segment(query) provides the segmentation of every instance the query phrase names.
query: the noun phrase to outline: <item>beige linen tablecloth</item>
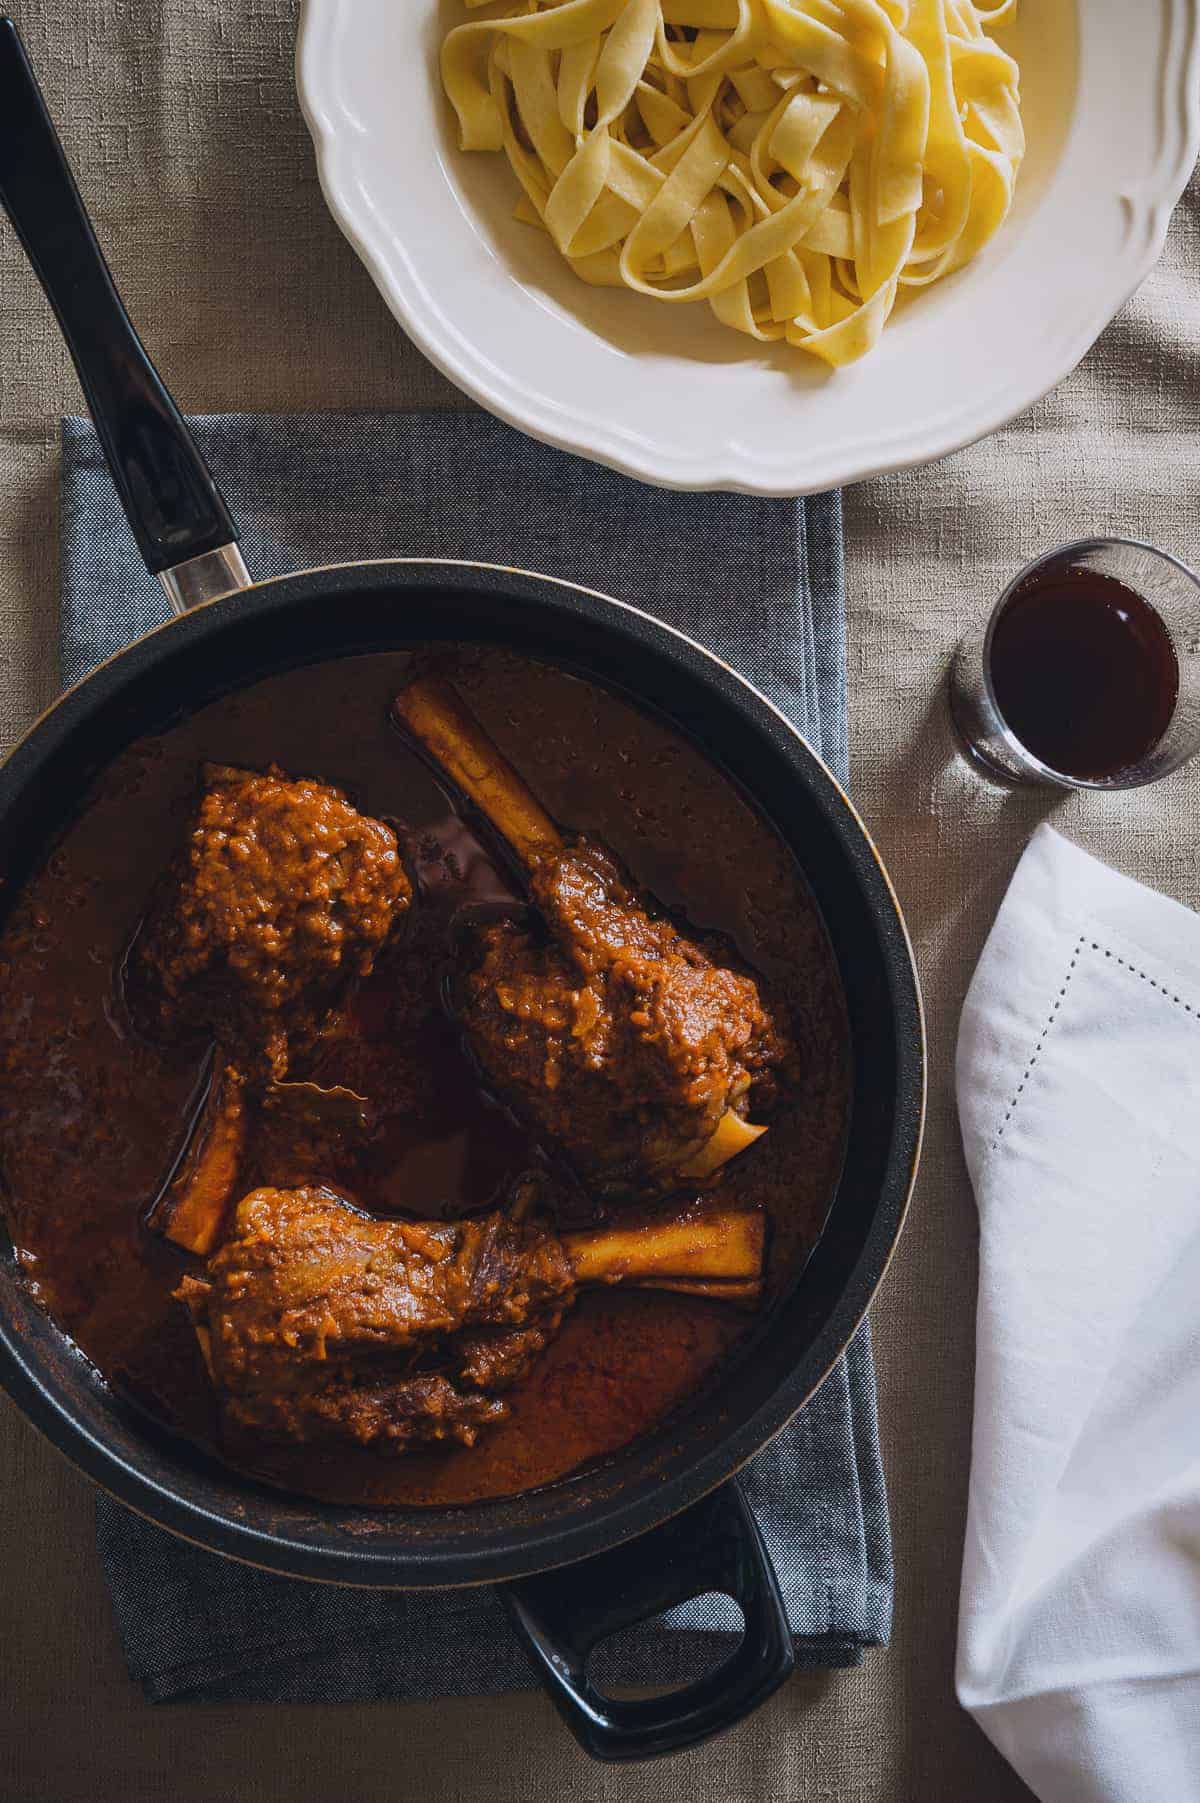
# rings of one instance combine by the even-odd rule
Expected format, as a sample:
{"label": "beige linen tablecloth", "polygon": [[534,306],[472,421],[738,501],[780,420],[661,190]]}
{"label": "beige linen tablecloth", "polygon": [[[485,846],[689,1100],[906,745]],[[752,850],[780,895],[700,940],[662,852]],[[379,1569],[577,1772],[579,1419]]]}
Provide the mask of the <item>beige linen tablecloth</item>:
{"label": "beige linen tablecloth", "polygon": [[[1000,896],[1046,798],[988,793],[952,760],[940,687],[946,658],[964,622],[990,603],[1015,566],[1044,546],[1093,531],[1136,533],[1200,563],[1200,371],[1197,356],[1200,184],[1194,184],[1161,267],[1072,379],[1011,429],[934,467],[846,494],[852,758],[856,799],[880,841],[913,929],[926,988],[932,1047],[931,1110],[925,1164],[908,1231],[874,1312],[881,1409],[896,1542],[896,1626],[892,1647],[853,1673],[798,1679],[736,1734],[666,1766],[607,1771],[584,1760],[538,1694],[412,1707],[151,1709],[125,1676],[96,1565],[89,1491],[6,1405],[0,1403],[0,1797],[22,1803],[152,1803],[163,1797],[262,1803],[313,1797],[514,1803],[649,1802],[670,1791],[710,1803],[1006,1803],[1028,1795],[953,1701],[952,1664],[971,1408],[976,1221],[953,1116],[952,1051],[959,1001]],[[184,410],[279,410],[464,404],[405,341],[325,213],[292,87],[293,0],[17,0],[17,15],[130,307]],[[9,231],[0,227],[0,734],[9,743],[55,692],[57,421],[81,403],[67,357]],[[1200,762],[1147,793],[1071,801],[1054,809],[1055,823],[1100,855],[1196,906]]]}

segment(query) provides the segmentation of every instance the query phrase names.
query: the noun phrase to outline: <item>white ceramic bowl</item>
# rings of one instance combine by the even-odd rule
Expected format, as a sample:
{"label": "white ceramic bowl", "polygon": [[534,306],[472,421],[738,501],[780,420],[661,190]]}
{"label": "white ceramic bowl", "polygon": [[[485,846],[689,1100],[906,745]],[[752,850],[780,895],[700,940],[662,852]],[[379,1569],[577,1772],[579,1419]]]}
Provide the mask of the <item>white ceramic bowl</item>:
{"label": "white ceramic bowl", "polygon": [[443,372],[490,411],[537,437],[657,484],[686,488],[731,488],[767,495],[811,492],[937,458],[1001,426],[1067,375],[1153,264],[1200,147],[1200,0],[1024,0],[1018,25],[1001,38],[1020,60],[1029,150],[1013,212],[1000,234],[973,265],[898,309],[874,355],[836,374],[795,350],[761,347],[722,328],[704,306],[666,308],[633,293],[589,289],[574,278],[544,236],[512,220],[516,187],[504,157],[459,153],[437,73],[437,51],[447,26],[465,15],[455,0],[306,0],[298,50],[298,82],[328,204],[406,332]]}

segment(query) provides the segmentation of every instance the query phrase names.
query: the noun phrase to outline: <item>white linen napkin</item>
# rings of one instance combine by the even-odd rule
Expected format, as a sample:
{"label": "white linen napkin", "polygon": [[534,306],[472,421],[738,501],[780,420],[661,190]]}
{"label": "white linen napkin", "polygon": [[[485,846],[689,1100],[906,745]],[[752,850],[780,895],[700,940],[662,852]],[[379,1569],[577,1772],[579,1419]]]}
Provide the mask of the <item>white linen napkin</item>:
{"label": "white linen napkin", "polygon": [[974,1432],[956,1676],[959,1699],[1044,1803],[1196,1803],[1200,1796],[1200,916],[1112,871],[1043,825],[1028,846],[988,941],[964,1006],[956,1064],[960,1122],[981,1225]]}

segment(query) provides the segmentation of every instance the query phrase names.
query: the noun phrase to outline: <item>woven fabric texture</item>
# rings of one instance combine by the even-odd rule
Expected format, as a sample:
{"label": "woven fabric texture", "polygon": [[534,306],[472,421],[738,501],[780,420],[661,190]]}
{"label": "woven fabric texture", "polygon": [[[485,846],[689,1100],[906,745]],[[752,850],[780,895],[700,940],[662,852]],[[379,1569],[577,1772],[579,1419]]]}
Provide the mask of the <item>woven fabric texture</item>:
{"label": "woven fabric texture", "polygon": [[[388,1706],[150,1708],[124,1667],[95,1547],[92,1493],[9,1408],[0,1408],[0,1616],[7,1656],[0,1696],[0,1796],[57,1803],[288,1802],[353,1793],[356,1802],[657,1803],[670,1790],[705,1803],[1017,1803],[1029,1794],[954,1701],[952,1675],[971,1416],[977,1218],[959,1146],[952,1092],[953,1045],[960,1000],[1001,897],[1041,810],[1098,855],[1192,905],[1200,904],[1200,763],[1139,794],[1051,801],[984,790],[955,764],[943,706],[942,675],[956,637],[1023,561],[1052,544],[1095,531],[1132,531],[1200,563],[1200,182],[1175,218],[1165,260],[1072,377],[1009,428],[935,466],[863,485],[844,494],[850,751],[855,799],[878,842],[905,907],[922,972],[931,1043],[931,1102],[920,1183],[904,1238],[871,1314],[897,1572],[891,1646],[848,1672],[801,1674],[740,1730],[665,1766],[602,1770],[579,1754],[538,1692]],[[257,413],[465,406],[460,396],[409,346],[324,208],[291,73],[298,0],[11,0],[106,249],[148,345],[185,410]],[[59,419],[82,405],[57,329],[11,234],[0,227],[0,735],[9,743],[53,696],[57,684]]]}
{"label": "woven fabric texture", "polygon": [[[525,565],[631,598],[745,669],[843,773],[845,762],[844,618],[838,497],[793,502],[658,492],[539,445],[474,412],[287,417],[227,416],[197,420],[195,433],[243,532],[243,549],[255,574],[406,551]],[[348,1592],[273,1578],[182,1545],[102,1497],[98,1512],[101,1553],[129,1666],[151,1699],[336,1700],[486,1693],[529,1684],[529,1668],[494,1597],[477,1592],[430,1596]],[[868,1334],[864,1332],[803,1416],[750,1467],[744,1479],[781,1580],[801,1662],[846,1666],[886,1638],[891,1612],[891,1559]],[[62,677],[68,684],[166,614],[165,596],[139,559],[90,423],[64,420],[61,519]],[[686,1606],[622,1644],[599,1668],[634,1682],[678,1682],[710,1663],[733,1623],[728,1603],[714,1597]],[[516,530],[496,501],[514,493],[524,497]]]}

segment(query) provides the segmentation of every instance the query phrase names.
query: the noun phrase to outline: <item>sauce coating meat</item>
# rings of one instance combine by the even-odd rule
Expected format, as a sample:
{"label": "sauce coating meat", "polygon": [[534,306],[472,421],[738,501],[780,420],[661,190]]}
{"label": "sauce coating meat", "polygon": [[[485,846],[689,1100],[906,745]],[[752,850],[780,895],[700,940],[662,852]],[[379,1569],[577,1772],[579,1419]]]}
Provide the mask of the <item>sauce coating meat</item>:
{"label": "sauce coating meat", "polygon": [[358,812],[338,789],[320,782],[291,779],[276,767],[262,773],[209,764],[203,771],[203,792],[185,845],[159,889],[132,949],[128,995],[139,1025],[157,1039],[206,1029],[252,1072],[261,1069],[278,1078],[286,1075],[294,1049],[313,1044],[331,1007],[350,982],[368,974],[399,913],[412,897],[392,828]]}
{"label": "sauce coating meat", "polygon": [[[566,1250],[544,1226],[496,1213],[452,1224],[368,1220],[326,1191],[259,1189],[238,1204],[232,1235],[210,1261],[204,1278],[187,1275],[177,1293],[196,1323],[229,1428],[277,1442],[340,1438],[396,1450],[417,1442],[450,1439],[472,1446],[481,1425],[503,1414],[503,1405],[485,1393],[517,1379],[543,1346],[576,1282]],[[414,1357],[448,1339],[456,1367],[453,1374],[411,1370]]]}
{"label": "sauce coating meat", "polygon": [[504,1418],[500,1393],[524,1376],[553,1335],[581,1285],[628,1282],[750,1303],[759,1295],[764,1234],[761,1217],[746,1214],[557,1236],[547,1221],[506,1208],[461,1221],[429,1222],[367,1219],[329,1190],[261,1188],[239,1202],[230,1235],[208,1261],[203,1277],[187,1274],[175,1295],[187,1306],[221,1402],[227,1432],[273,1443],[343,1440],[396,1452],[417,1443],[453,1440],[471,1447],[482,1425]]}
{"label": "sauce coating meat", "polygon": [[766,1130],[747,1121],[752,1085],[759,1105],[769,1108],[776,1098],[775,1073],[789,1052],[750,972],[734,970],[731,948],[683,931],[650,895],[638,892],[605,845],[581,835],[571,843],[450,684],[420,675],[396,697],[396,717],[417,744],[506,845],[526,881],[535,925],[502,922],[485,929],[467,980],[463,1020],[473,1051],[501,1094],[567,1154],[592,1191],[605,1197],[673,1191],[689,1183],[719,1180],[727,1164]]}
{"label": "sauce coating meat", "polygon": [[530,882],[542,929],[514,919],[493,923],[479,933],[479,956],[466,978],[463,1022],[475,1055],[498,1089],[547,1136],[567,1148],[584,1181],[605,1196],[678,1188],[681,1174],[704,1175],[697,1162],[728,1110],[757,1105],[758,1113],[769,1110],[785,1048],[753,978],[729,967],[729,953],[683,933],[666,917],[652,915],[604,846],[582,839],[539,862]]}
{"label": "sauce coating meat", "polygon": [[[413,676],[407,653],[297,671],[235,694],[126,752],[101,777],[44,867],[9,903],[0,941],[0,1145],[5,1211],[28,1283],[110,1382],[164,1423],[269,1481],[340,1502],[446,1505],[542,1485],[650,1430],[709,1379],[754,1323],[731,1278],[665,1268],[643,1281],[613,1248],[618,1230],[712,1218],[715,1198],[691,1205],[700,1180],[644,1222],[596,1198],[604,1183],[579,1182],[582,1157],[559,1158],[558,1136],[463,1044],[464,987],[448,1011],[447,998],[499,926],[552,945],[550,929],[522,914],[510,870],[388,724],[389,703]],[[612,846],[611,867],[650,926],[668,928],[739,982],[753,979],[773,1030],[796,1058],[754,1067],[754,1036],[728,1048],[730,1087],[784,1077],[768,1134],[727,1166],[718,1201],[726,1257],[734,1222],[770,1220],[765,1306],[792,1280],[818,1234],[837,1182],[850,1081],[838,972],[816,910],[786,847],[709,762],[669,729],[587,682],[499,651],[465,649],[454,660],[453,683],[555,818],[571,822],[588,844]],[[200,998],[216,992],[215,966],[179,979],[180,1012],[160,1014],[156,1036],[130,1031],[112,982],[146,912],[147,891],[196,805],[197,774],[214,763],[241,780],[287,785],[295,771],[393,840],[399,879],[406,863],[419,901],[397,880],[389,929],[367,931],[341,975],[290,990],[298,1009],[262,1007],[256,978],[239,988],[237,1033]],[[571,1262],[571,1288],[520,1322],[459,1324],[453,1333],[366,1348],[324,1335],[325,1358],[288,1359],[289,1382],[214,1384],[195,1328],[212,1329],[215,1261],[243,1236],[237,1203],[255,1190],[319,1193],[343,1252],[360,1227],[454,1236],[489,1219],[548,1236]],[[234,1197],[213,1246],[189,1252],[145,1230],[144,1219],[190,1143],[198,1157],[197,1122],[211,1129],[209,1178]],[[312,1266],[289,1211],[260,1201],[265,1266]],[[257,1287],[241,1301],[270,1365],[272,1322],[288,1333],[277,1291]],[[232,1413],[290,1393],[293,1426],[236,1430]],[[427,1424],[466,1422],[465,1399],[477,1414],[474,1444],[460,1431],[433,1442]],[[151,914],[182,894],[179,862],[156,889]],[[403,1458],[380,1457],[382,1419],[391,1419]],[[608,1243],[597,1275],[579,1245],[589,1235]],[[330,1318],[353,1328],[355,1279],[344,1274],[346,1310]],[[236,1106],[218,1079],[234,1063]],[[213,1066],[212,1033],[223,1035],[223,1063]],[[136,958],[152,954],[149,924]]]}

